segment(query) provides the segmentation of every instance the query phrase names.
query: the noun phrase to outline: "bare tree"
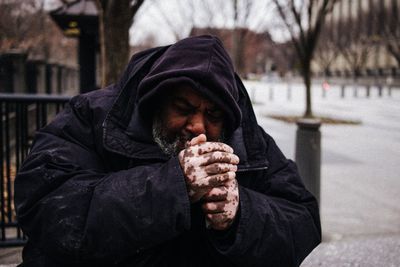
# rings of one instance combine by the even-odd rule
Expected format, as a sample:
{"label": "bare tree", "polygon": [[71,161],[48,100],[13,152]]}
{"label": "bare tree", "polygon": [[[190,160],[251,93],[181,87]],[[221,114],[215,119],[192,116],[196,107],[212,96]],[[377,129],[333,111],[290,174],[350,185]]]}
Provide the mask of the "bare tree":
{"label": "bare tree", "polygon": [[97,7],[99,12],[99,28],[102,69],[102,86],[116,82],[119,78],[125,67],[129,59],[129,30],[133,22],[135,16],[141,5],[143,4],[144,0],[96,0]]}
{"label": "bare tree", "polygon": [[339,37],[334,35],[334,29],[331,24],[329,28],[328,25],[326,25],[324,30],[321,32],[319,41],[317,44],[315,52],[315,61],[318,66],[322,69],[324,76],[328,76],[331,71],[331,66],[334,62],[339,54],[340,50],[339,43]]}
{"label": "bare tree", "polygon": [[377,34],[377,26],[382,23],[377,19],[379,10],[372,8],[366,11],[359,10],[358,17],[350,16],[341,22],[341,28],[346,29],[338,38],[338,42],[341,54],[353,76],[355,87],[357,87],[358,80],[366,66],[372,53],[379,42],[379,37]]}
{"label": "bare tree", "polygon": [[273,0],[278,11],[278,13],[290,34],[291,39],[297,53],[301,67],[301,71],[306,89],[306,109],[304,117],[313,117],[311,98],[311,78],[312,74],[311,63],[312,62],[320,34],[325,21],[326,15],[330,13],[335,5],[339,0]]}
{"label": "bare tree", "polygon": [[[152,5],[154,13],[150,14],[153,20],[158,21],[160,25],[166,25],[165,29],[171,32],[174,37],[174,41],[178,41],[186,37],[190,29],[195,26],[196,13],[199,13],[197,6],[201,3],[204,7],[208,5],[207,1],[196,2],[191,0],[177,0],[171,1],[150,0],[148,3]],[[167,6],[171,7],[172,5],[174,8],[174,14],[175,15],[171,16],[171,11],[167,9]],[[144,14],[141,15],[148,15],[148,13]],[[207,19],[213,19],[212,17]]]}
{"label": "bare tree", "polygon": [[39,8],[34,0],[28,1],[16,0],[14,1],[4,1],[0,2],[0,49],[4,51],[8,49],[19,49],[27,52],[38,43],[40,36],[35,36],[31,31],[39,26],[37,18],[35,16]]}
{"label": "bare tree", "polygon": [[352,73],[353,77],[355,83],[357,83],[359,77],[362,71],[365,67],[367,63],[369,56],[374,49],[373,42],[369,37],[364,35],[354,39],[348,42],[344,41],[340,42],[340,52],[350,69]]}
{"label": "bare tree", "polygon": [[323,43],[322,45],[322,41],[316,48],[316,54],[315,56],[316,62],[320,67],[322,69],[325,76],[329,74],[331,70],[331,66],[337,57],[339,53],[338,44],[333,40],[329,38],[328,39],[322,38]]}
{"label": "bare tree", "polygon": [[[249,31],[252,29],[263,34],[265,40],[272,41],[268,32],[267,20],[271,2],[270,1],[240,0],[232,0],[233,8],[233,29],[232,40],[233,38],[232,47],[232,56],[235,67],[240,76],[245,77],[249,68],[246,58],[246,52],[250,51],[258,43],[264,43],[258,38],[261,36],[253,34],[255,32]],[[268,55],[271,57],[270,51],[264,50],[264,56]]]}
{"label": "bare tree", "polygon": [[[198,32],[211,34],[219,36],[224,40],[229,40],[229,44],[225,44],[230,52],[236,69],[239,74],[244,75],[248,68],[246,67],[245,54],[247,43],[251,43],[248,34],[250,28],[262,33],[266,30],[268,6],[265,1],[245,0],[204,0],[200,1],[196,0],[173,0],[175,1],[150,0],[156,12],[151,16],[155,20],[161,20],[168,30],[171,31],[176,41],[186,37],[190,33],[194,33]],[[173,17],[170,10],[173,6]],[[196,31],[201,28],[205,30]]]}
{"label": "bare tree", "polygon": [[269,4],[269,2],[265,3],[252,0],[231,0],[233,13],[232,45],[232,57],[235,68],[239,75],[243,77],[246,76],[247,67],[245,57],[245,52],[248,45],[253,43],[255,35],[250,35],[250,28],[262,32],[266,32],[266,20]]}
{"label": "bare tree", "polygon": [[389,18],[388,22],[383,25],[382,34],[382,39],[381,41],[385,44],[387,49],[391,55],[395,58],[399,67],[400,67],[400,14],[399,10],[398,1],[392,1],[392,7],[386,9],[386,18]]}
{"label": "bare tree", "polygon": [[[229,18],[231,13],[230,6],[225,4],[226,2],[219,0],[204,0],[200,1],[196,0],[171,0],[167,1],[159,0],[150,0],[147,2],[150,11],[150,9],[154,12],[140,15],[145,16],[150,15],[152,20],[158,21],[162,25],[166,25],[165,29],[171,32],[176,42],[188,36],[192,29],[199,27],[211,29],[217,25],[223,28],[228,27],[231,22],[227,17]],[[174,14],[171,16],[171,11]]]}
{"label": "bare tree", "polygon": [[44,0],[14,0],[12,1],[0,1],[0,52],[5,52],[14,49],[18,50],[27,54],[29,58],[40,59],[46,61],[53,61],[62,62],[69,65],[75,65],[76,61],[76,41],[66,37],[62,33],[52,20],[44,9]]}
{"label": "bare tree", "polygon": [[[264,31],[265,17],[256,19],[256,15],[261,11],[260,6],[256,6],[254,0],[232,0],[233,8],[233,20],[234,24],[232,37],[233,41],[232,55],[234,64],[238,73],[242,76],[246,76],[246,68],[245,53],[247,45],[253,41],[249,39],[249,28],[251,28],[251,24],[258,24],[254,27],[259,30]],[[265,8],[268,4],[261,6]],[[264,10],[264,14],[267,12]]]}

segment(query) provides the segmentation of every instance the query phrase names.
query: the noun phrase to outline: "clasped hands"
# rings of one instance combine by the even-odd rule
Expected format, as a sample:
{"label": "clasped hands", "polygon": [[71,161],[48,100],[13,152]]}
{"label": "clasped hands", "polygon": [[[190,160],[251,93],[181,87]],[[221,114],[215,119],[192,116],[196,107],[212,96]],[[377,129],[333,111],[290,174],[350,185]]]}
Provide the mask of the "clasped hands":
{"label": "clasped hands", "polygon": [[191,203],[199,201],[203,201],[202,208],[205,214],[208,226],[216,230],[225,230],[233,223],[239,206],[239,197],[238,186],[236,178],[237,165],[240,159],[233,153],[233,149],[229,146],[225,144],[216,142],[207,142],[205,134],[201,134],[190,141],[186,149],[182,150],[179,154],[179,158],[180,164],[183,169],[189,196]]}

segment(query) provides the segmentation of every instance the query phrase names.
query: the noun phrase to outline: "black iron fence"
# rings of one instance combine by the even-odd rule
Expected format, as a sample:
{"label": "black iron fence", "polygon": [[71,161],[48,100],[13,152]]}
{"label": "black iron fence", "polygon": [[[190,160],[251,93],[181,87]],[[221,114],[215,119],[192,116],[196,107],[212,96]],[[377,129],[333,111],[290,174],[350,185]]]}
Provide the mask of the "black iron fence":
{"label": "black iron fence", "polygon": [[65,104],[70,98],[69,96],[35,95],[0,94],[0,148],[0,156],[2,164],[0,166],[0,194],[0,247],[22,245],[27,241],[19,227],[16,218],[15,209],[13,201],[14,193],[14,181],[16,173],[29,151],[29,150],[35,131],[44,126],[59,112],[63,109]]}

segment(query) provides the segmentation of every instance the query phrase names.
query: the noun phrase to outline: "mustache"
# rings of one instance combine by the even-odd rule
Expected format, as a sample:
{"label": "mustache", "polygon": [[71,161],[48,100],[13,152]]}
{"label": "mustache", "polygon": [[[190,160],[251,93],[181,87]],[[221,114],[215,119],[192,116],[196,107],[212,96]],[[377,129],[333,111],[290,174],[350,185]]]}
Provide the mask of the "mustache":
{"label": "mustache", "polygon": [[182,133],[178,136],[177,137],[182,141],[186,142],[191,141],[194,137],[198,136],[194,134],[189,132],[184,131],[183,133]]}
{"label": "mustache", "polygon": [[153,127],[152,132],[154,141],[156,142],[164,153],[171,156],[176,156],[180,151],[186,147],[186,145],[194,136],[192,133],[184,131],[183,133],[168,134],[168,128],[160,117],[156,116],[153,121]]}
{"label": "mustache", "polygon": [[[154,115],[153,120],[152,131],[153,139],[158,145],[165,154],[172,156],[176,156],[183,149],[187,148],[190,142],[193,138],[198,136],[198,135],[184,129],[181,131],[173,133],[170,132],[168,126],[165,122],[160,115]],[[224,142],[225,138],[225,132],[223,129],[216,141],[220,142]]]}

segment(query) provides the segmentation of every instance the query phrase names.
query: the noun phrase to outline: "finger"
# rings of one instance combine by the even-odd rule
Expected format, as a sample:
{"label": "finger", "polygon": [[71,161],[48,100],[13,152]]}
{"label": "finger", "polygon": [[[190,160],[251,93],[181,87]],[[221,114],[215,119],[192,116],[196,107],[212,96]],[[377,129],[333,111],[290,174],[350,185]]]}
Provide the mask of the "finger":
{"label": "finger", "polygon": [[236,172],[237,170],[237,165],[225,163],[215,163],[205,166],[205,170],[207,174],[211,175],[215,174],[219,174],[229,172]]}
{"label": "finger", "polygon": [[207,191],[204,191],[200,190],[196,191],[192,189],[191,189],[189,190],[188,191],[188,195],[191,203],[194,203],[198,201],[203,198],[203,197]]}
{"label": "finger", "polygon": [[195,137],[189,142],[189,146],[192,146],[197,145],[203,143],[207,141],[207,138],[205,134],[201,134],[196,137]]}
{"label": "finger", "polygon": [[219,142],[205,142],[200,144],[192,147],[196,149],[196,151],[199,155],[215,151],[221,151],[231,153],[233,153],[233,149],[229,146],[226,144]]}
{"label": "finger", "polygon": [[217,174],[205,177],[204,179],[207,180],[210,187],[217,187],[221,185],[225,184],[226,181],[235,179],[236,177],[236,173],[232,171],[230,171],[225,173],[219,174]]}
{"label": "finger", "polygon": [[[222,186],[226,187],[226,183],[227,181],[235,179],[237,173],[233,172],[229,172],[213,175],[208,175],[205,170],[200,169],[201,172],[197,172],[195,175],[189,176],[194,178],[191,182],[192,186],[192,187],[199,188],[203,187],[204,188],[212,188]],[[205,178],[200,178],[203,177]]]}
{"label": "finger", "polygon": [[217,151],[216,152],[212,152],[198,156],[194,156],[188,157],[183,160],[184,163],[190,163],[190,165],[195,166],[205,166],[210,165],[214,163],[224,163],[235,164],[235,165],[239,163],[239,157],[234,154],[225,152]]}
{"label": "finger", "polygon": [[210,202],[223,201],[227,199],[228,193],[225,187],[221,186],[222,187],[215,187],[208,192],[203,196],[203,200],[206,202]]}
{"label": "finger", "polygon": [[223,163],[238,164],[239,162],[239,157],[236,155],[231,153],[218,151],[213,151],[215,152],[212,152],[201,155],[201,157],[203,160],[203,165],[209,165],[213,163]]}
{"label": "finger", "polygon": [[206,214],[211,214],[222,213],[224,212],[224,208],[226,204],[226,202],[224,201],[219,201],[215,202],[207,202],[202,205],[203,212]]}
{"label": "finger", "polygon": [[234,197],[238,195],[238,184],[236,179],[232,179],[227,181],[226,182],[224,185],[227,190],[231,193],[231,197]]}
{"label": "finger", "polygon": [[206,185],[207,181],[205,178],[209,176],[209,175],[206,170],[205,167],[199,167],[195,165],[187,164],[186,164],[184,169],[184,173],[187,180],[187,182],[192,183],[190,184],[194,183],[198,185],[199,186],[204,185],[202,184]]}
{"label": "finger", "polygon": [[216,230],[223,230],[227,228],[232,224],[233,220],[234,219],[228,218],[225,214],[221,213],[218,213],[214,214],[208,213],[210,214],[206,214],[206,218],[212,228]]}

